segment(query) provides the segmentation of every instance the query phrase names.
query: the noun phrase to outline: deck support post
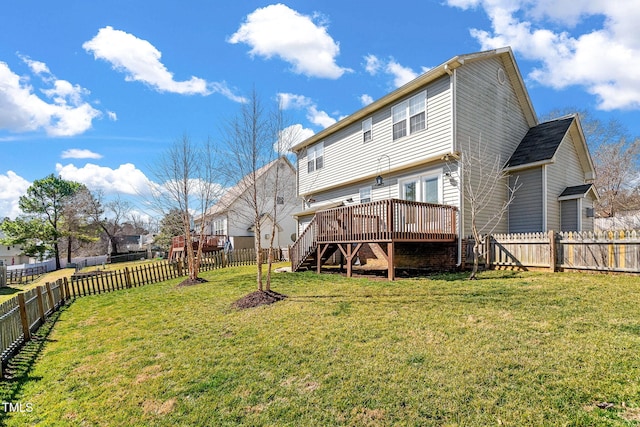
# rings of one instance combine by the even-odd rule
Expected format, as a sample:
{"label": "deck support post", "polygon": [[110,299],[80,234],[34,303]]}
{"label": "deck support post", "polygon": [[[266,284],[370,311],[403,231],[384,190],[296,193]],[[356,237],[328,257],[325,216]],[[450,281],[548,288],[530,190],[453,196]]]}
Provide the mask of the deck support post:
{"label": "deck support post", "polygon": [[388,273],[388,280],[391,281],[395,280],[395,276],[394,255],[394,245],[393,241],[387,243],[387,251]]}

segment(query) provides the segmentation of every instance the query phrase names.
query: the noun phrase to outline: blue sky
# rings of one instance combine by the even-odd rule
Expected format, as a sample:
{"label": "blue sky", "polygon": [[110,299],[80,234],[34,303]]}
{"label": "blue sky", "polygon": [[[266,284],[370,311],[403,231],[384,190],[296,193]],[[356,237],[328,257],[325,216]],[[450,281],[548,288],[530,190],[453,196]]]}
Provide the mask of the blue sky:
{"label": "blue sky", "polygon": [[0,217],[18,215],[17,199],[34,180],[55,173],[111,196],[133,197],[148,188],[154,163],[173,141],[188,133],[192,140],[217,139],[223,122],[238,112],[242,101],[254,87],[263,100],[282,100],[301,135],[311,135],[455,55],[506,46],[513,49],[538,115],[570,107],[586,109],[602,120],[614,118],[622,122],[633,136],[640,135],[640,0],[408,0],[358,2],[306,0],[275,3],[264,1],[215,2],[210,0],[170,1],[166,0],[70,1],[27,0],[5,4],[0,13]]}

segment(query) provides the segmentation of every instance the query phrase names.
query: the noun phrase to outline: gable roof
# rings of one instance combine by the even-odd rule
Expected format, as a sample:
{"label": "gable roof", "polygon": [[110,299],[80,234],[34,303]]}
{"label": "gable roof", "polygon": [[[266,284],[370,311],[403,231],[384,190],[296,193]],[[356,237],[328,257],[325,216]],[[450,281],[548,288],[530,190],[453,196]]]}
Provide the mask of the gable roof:
{"label": "gable roof", "polygon": [[509,168],[547,161],[552,159],[565,136],[570,126],[574,119],[574,116],[550,121],[531,127],[508,161],[505,167]]}
{"label": "gable roof", "polygon": [[[239,180],[237,184],[226,191],[218,201],[216,204],[209,208],[204,216],[208,217],[221,214],[228,210],[232,204],[246,192],[252,184],[255,178],[256,181],[264,175],[274,166],[283,161],[295,174],[295,168],[285,156],[281,156],[255,171],[255,173],[249,173]],[[200,219],[202,216],[197,216],[196,221]]]}
{"label": "gable roof", "polygon": [[327,136],[363,119],[377,111],[396,102],[441,77],[452,74],[455,69],[463,66],[467,63],[498,57],[502,59],[507,76],[511,79],[517,98],[522,107],[523,112],[530,127],[535,126],[538,122],[537,117],[523,80],[510,47],[503,48],[456,56],[442,64],[433,68],[397,89],[321,131],[292,147],[291,152],[298,152],[308,146],[320,141]]}
{"label": "gable roof", "polygon": [[573,199],[584,198],[590,192],[592,192],[594,199],[598,200],[599,198],[598,194],[593,184],[585,184],[581,185],[568,187],[562,192],[558,198],[558,200],[569,200]]}

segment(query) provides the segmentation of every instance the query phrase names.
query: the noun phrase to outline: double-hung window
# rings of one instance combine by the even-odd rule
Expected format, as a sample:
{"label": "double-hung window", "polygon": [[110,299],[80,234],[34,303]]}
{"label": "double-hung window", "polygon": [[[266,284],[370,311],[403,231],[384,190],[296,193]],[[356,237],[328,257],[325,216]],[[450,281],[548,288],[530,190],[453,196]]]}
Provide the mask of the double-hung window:
{"label": "double-hung window", "polygon": [[362,122],[362,128],[363,142],[367,142],[371,140],[372,138],[372,118],[368,118]]}
{"label": "double-hung window", "polygon": [[311,173],[322,168],[324,163],[323,160],[324,146],[323,142],[321,142],[312,146],[307,149],[307,157],[308,173]]}
{"label": "double-hung window", "polygon": [[393,141],[395,140],[426,128],[426,91],[423,91],[409,99],[400,103],[392,108]]}
{"label": "double-hung window", "polygon": [[372,188],[371,186],[367,186],[359,189],[359,193],[360,203],[366,203],[371,201],[371,194]]}

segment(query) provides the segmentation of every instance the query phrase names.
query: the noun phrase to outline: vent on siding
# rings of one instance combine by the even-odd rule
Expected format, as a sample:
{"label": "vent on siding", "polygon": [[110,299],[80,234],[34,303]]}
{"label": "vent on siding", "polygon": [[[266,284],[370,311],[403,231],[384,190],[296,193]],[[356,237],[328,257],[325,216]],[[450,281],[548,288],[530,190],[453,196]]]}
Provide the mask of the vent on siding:
{"label": "vent on siding", "polygon": [[501,68],[499,68],[497,72],[497,78],[498,82],[502,85],[506,82],[506,76],[504,70]]}

